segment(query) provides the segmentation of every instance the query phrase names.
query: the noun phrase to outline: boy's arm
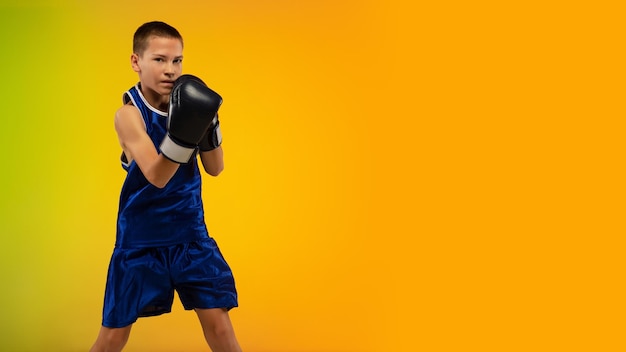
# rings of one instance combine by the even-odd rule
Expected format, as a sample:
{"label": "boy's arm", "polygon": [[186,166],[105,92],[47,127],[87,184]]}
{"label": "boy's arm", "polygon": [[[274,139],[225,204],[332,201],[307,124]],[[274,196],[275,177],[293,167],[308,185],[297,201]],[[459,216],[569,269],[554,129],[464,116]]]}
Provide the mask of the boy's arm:
{"label": "boy's arm", "polygon": [[148,181],[155,186],[163,189],[178,169],[179,164],[171,161],[157,151],[152,141],[146,132],[140,113],[133,105],[125,105],[116,112],[115,119],[115,127],[119,141],[129,162],[134,160]]}
{"label": "boy's arm", "polygon": [[209,151],[201,151],[200,154],[201,161],[205,171],[212,176],[217,176],[224,170],[223,150],[221,146],[218,147]]}
{"label": "boy's arm", "polygon": [[224,168],[223,151],[222,146],[221,148],[222,139],[220,127],[219,114],[216,113],[209,127],[199,143],[200,156],[205,171],[212,176],[218,176]]}

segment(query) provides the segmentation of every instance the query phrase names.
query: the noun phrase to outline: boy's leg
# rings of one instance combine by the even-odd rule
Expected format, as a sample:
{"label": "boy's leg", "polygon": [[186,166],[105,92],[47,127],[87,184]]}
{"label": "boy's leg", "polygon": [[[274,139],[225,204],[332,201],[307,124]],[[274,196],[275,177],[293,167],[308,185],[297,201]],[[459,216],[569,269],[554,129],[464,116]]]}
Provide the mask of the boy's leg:
{"label": "boy's leg", "polygon": [[205,338],[210,347],[213,352],[241,352],[241,349],[235,336],[234,329],[230,320],[227,310],[222,308],[213,308],[211,309],[195,309],[203,329]]}
{"label": "boy's leg", "polygon": [[117,352],[121,351],[127,342],[129,337],[132,325],[128,325],[128,326],[120,328],[110,328],[102,326],[96,341],[90,350],[90,352]]}

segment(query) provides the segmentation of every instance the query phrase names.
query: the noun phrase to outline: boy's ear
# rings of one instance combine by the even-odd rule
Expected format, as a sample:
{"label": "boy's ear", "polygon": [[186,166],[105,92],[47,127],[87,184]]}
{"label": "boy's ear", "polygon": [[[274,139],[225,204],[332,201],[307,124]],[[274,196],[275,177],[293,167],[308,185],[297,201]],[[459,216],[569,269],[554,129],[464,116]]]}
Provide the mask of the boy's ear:
{"label": "boy's ear", "polygon": [[139,58],[139,56],[135,53],[133,53],[130,58],[132,69],[136,72],[140,72],[140,69],[138,64]]}

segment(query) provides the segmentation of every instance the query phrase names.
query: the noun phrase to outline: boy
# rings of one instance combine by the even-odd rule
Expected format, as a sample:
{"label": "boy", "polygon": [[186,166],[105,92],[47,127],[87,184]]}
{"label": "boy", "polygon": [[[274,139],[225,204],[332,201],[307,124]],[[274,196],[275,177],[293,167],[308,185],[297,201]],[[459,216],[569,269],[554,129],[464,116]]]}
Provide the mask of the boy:
{"label": "boy", "polygon": [[104,302],[102,327],[91,351],[121,351],[128,340],[132,324],[140,317],[159,315],[170,312],[175,290],[186,310],[194,309],[199,319],[207,342],[212,351],[240,351],[228,313],[230,309],[237,306],[237,294],[231,270],[222,256],[216,243],[209,235],[205,224],[201,193],[201,179],[197,153],[204,169],[209,175],[216,176],[223,170],[223,154],[217,111],[221,103],[221,97],[207,87],[199,78],[189,75],[182,75],[183,43],[182,37],[176,29],[163,22],[148,22],[139,27],[134,34],[131,66],[139,77],[139,83],[124,94],[124,105],[116,112],[115,126],[122,149],[122,165],[128,173],[121,192],[117,226],[116,242],[109,266]]}

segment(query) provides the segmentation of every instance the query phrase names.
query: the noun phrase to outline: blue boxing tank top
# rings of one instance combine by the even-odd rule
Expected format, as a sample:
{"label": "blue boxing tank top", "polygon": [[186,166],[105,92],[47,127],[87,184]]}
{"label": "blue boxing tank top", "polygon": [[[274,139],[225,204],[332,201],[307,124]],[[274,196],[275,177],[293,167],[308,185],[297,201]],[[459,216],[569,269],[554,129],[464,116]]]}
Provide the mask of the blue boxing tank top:
{"label": "blue boxing tank top", "polygon": [[[127,173],[120,195],[117,226],[116,247],[123,248],[158,247],[194,241],[208,238],[208,233],[204,219],[204,213],[201,195],[201,177],[196,156],[192,157],[189,163],[180,165],[175,174],[165,187],[160,189],[148,182],[135,161],[128,162],[122,154],[122,165]],[[158,110],[148,104],[140,90],[140,85],[138,84],[124,93],[123,100],[125,104],[130,101],[139,110],[144,121],[147,133],[158,150],[167,130],[167,113]]]}

